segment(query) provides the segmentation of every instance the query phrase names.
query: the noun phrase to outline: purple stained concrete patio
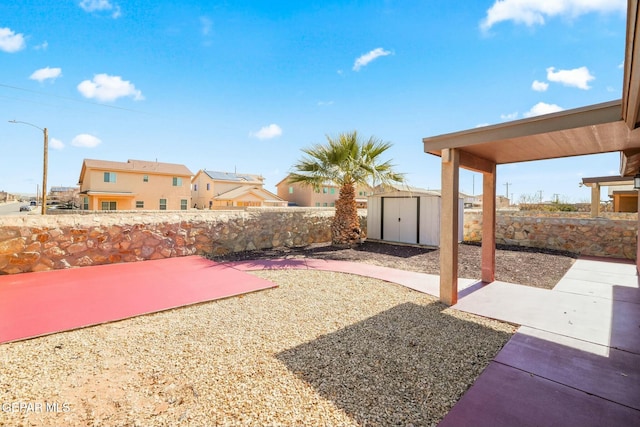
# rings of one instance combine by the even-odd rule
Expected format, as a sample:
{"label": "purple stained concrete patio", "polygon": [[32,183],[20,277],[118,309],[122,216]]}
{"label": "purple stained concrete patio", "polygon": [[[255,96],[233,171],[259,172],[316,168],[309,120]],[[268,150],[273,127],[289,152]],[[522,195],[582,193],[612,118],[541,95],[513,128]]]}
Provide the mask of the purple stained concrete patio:
{"label": "purple stained concrete patio", "polygon": [[[548,290],[501,282],[485,285],[469,279],[459,279],[459,302],[452,308],[521,325],[517,332],[442,421],[440,427],[465,426],[640,426],[640,293],[635,263],[608,259],[580,258],[552,290]],[[439,297],[439,276],[397,270],[384,267],[338,261],[288,259],[229,263],[232,267],[243,270],[301,268],[336,271],[373,277],[402,285]]]}

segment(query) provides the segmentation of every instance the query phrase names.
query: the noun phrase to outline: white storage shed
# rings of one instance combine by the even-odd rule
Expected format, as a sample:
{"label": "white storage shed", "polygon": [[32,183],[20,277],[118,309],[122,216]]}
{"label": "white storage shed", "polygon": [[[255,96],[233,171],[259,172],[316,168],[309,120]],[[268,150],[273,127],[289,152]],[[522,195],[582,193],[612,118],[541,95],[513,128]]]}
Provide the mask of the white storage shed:
{"label": "white storage shed", "polygon": [[[441,196],[439,192],[415,188],[410,188],[406,190],[393,190],[388,192],[375,194],[368,197],[367,214],[367,239],[439,247],[440,233]],[[459,229],[458,236],[460,242],[463,238],[463,224],[464,220],[463,199],[459,198]]]}

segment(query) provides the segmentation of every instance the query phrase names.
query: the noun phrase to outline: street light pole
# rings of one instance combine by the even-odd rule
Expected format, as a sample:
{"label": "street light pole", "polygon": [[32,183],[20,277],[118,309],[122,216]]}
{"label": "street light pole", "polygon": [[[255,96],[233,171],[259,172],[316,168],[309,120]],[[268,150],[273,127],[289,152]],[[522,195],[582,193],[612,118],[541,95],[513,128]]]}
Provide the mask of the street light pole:
{"label": "street light pole", "polygon": [[41,128],[31,123],[21,121],[13,120],[9,120],[10,124],[11,123],[23,124],[31,126],[40,130],[43,132],[44,140],[43,168],[42,191],[42,199],[41,214],[46,216],[46,198],[47,184],[48,162],[48,132],[47,128]]}

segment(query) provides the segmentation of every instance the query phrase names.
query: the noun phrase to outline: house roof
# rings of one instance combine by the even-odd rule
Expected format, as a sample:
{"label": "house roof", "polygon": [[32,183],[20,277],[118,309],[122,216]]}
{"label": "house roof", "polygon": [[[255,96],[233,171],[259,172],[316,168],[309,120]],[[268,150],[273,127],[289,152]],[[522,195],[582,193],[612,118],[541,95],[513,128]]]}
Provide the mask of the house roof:
{"label": "house roof", "polygon": [[262,184],[264,179],[261,175],[251,174],[240,174],[227,172],[202,170],[205,174],[209,176],[211,179],[219,181],[227,181],[243,183],[249,183],[253,182],[257,183]]}
{"label": "house roof", "polygon": [[639,19],[637,2],[628,1],[627,20],[627,38],[624,67],[623,98],[619,100],[525,119],[431,137],[423,138],[424,151],[441,157],[444,149],[457,148],[460,154],[459,160],[461,167],[482,172],[490,172],[493,164],[502,164],[619,151],[621,155],[620,171],[623,176],[634,175],[640,166],[640,115],[640,64],[635,60],[640,54],[640,32],[636,25]]}
{"label": "house roof", "polygon": [[138,173],[148,173],[177,176],[186,176],[190,177],[194,174],[185,166],[180,164],[135,160],[130,159],[125,162],[110,161],[93,159],[84,159],[79,181],[80,184],[83,180],[86,169],[99,169],[107,171],[122,171]]}
{"label": "house roof", "polygon": [[241,197],[246,195],[250,193],[266,201],[275,201],[284,202],[284,200],[272,193],[260,187],[256,186],[241,186],[234,189],[218,195],[213,198],[219,200],[233,200]]}

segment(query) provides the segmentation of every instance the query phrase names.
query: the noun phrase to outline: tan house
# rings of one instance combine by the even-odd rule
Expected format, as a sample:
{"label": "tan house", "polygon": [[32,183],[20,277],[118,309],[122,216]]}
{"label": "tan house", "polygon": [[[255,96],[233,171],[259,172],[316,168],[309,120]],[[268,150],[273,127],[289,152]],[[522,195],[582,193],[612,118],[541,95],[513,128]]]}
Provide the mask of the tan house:
{"label": "tan house", "polygon": [[129,160],[125,162],[85,159],[83,163],[79,181],[80,188],[81,208],[85,210],[185,210],[189,208],[190,202],[190,184],[192,173],[185,165],[137,160]]}
{"label": "tan house", "polygon": [[193,206],[199,209],[223,209],[254,206],[259,207],[263,206],[280,207],[287,205],[286,201],[263,188],[264,180],[263,176],[252,174],[241,174],[225,172],[200,170],[191,181],[192,186],[191,195]]}
{"label": "tan house", "polygon": [[[339,187],[334,184],[328,183],[318,189],[298,183],[293,183],[289,182],[289,175],[276,184],[278,196],[288,202],[290,206],[313,207],[334,207],[335,203],[339,196]],[[356,201],[358,208],[366,208],[367,204],[367,197],[373,194],[373,189],[369,187],[358,187],[356,190]]]}

